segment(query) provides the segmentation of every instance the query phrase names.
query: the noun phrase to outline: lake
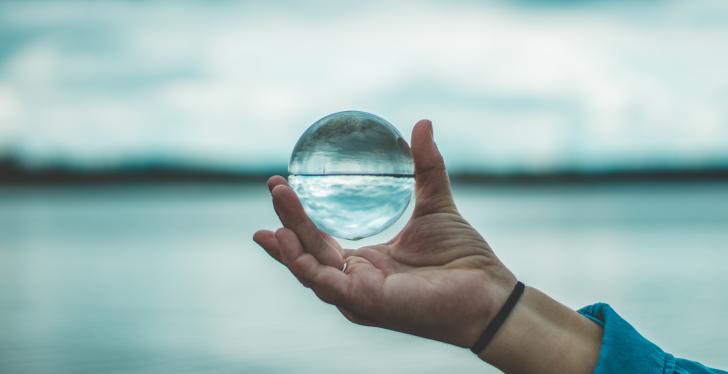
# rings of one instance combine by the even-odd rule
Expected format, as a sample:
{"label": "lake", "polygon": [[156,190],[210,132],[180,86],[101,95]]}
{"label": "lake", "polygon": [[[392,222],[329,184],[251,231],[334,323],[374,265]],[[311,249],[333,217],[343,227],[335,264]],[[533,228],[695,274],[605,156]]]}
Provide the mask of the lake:
{"label": "lake", "polygon": [[[78,187],[0,187],[0,373],[96,373],[103,372],[156,373],[313,373],[496,372],[464,349],[388,331],[349,324],[334,308],[321,302],[251,241],[256,228],[278,228],[265,185],[189,185]],[[462,214],[484,235],[498,255],[520,279],[575,309],[599,301],[608,302],[642,333],[670,353],[722,368],[728,367],[728,327],[725,323],[728,301],[728,187],[727,183],[638,183],[618,185],[516,186],[456,186],[455,193]],[[373,238],[343,244],[349,247],[387,239],[404,224],[402,219],[394,227]]]}

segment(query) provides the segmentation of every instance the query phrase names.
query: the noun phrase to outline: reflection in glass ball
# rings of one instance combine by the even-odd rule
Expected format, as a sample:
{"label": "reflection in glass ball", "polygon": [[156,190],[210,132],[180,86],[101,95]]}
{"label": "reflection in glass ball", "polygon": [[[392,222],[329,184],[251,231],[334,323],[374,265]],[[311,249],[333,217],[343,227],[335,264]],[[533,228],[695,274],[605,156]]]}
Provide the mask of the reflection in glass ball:
{"label": "reflection in glass ball", "polygon": [[393,224],[403,213],[410,201],[414,185],[414,169],[410,148],[397,129],[385,120],[372,114],[358,111],[345,111],[328,115],[315,123],[304,132],[294,148],[289,165],[289,183],[301,200],[305,210],[318,228],[327,233],[340,238],[355,240],[377,234]]}

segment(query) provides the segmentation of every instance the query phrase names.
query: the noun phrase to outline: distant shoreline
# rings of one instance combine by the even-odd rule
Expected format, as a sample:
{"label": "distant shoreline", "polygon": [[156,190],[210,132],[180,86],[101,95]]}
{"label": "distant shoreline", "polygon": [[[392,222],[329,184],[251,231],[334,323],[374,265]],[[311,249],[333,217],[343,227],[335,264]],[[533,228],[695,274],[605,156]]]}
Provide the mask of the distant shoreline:
{"label": "distant shoreline", "polygon": [[[194,183],[207,184],[243,184],[264,182],[271,175],[287,175],[287,170],[246,171],[234,171],[203,168],[156,165],[111,169],[89,169],[81,170],[65,168],[53,168],[31,169],[23,168],[14,163],[0,162],[0,186],[21,186],[92,185]],[[510,173],[467,172],[451,172],[450,176],[453,182],[458,184],[521,185],[596,184],[653,182],[728,181],[728,167],[707,169],[658,169],[616,170],[592,172],[575,171],[569,170],[545,173],[514,172]]]}

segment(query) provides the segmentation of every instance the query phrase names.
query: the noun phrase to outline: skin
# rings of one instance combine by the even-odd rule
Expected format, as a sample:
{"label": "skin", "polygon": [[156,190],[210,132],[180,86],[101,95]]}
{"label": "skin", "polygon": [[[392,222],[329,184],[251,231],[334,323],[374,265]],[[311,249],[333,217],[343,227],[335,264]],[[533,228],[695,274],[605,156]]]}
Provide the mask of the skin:
{"label": "skin", "polygon": [[[413,215],[402,231],[387,243],[346,250],[333,238],[318,230],[306,214],[297,196],[282,176],[272,176],[268,182],[274,208],[283,226],[276,231],[262,230],[255,233],[254,240],[274,258],[286,266],[303,285],[312,289],[321,300],[337,307],[347,319],[357,324],[385,328],[465,347],[472,346],[504,303],[516,283],[516,278],[497,257],[486,241],[459,213],[454,202],[444,161],[434,141],[431,121],[421,120],[414,127],[411,140],[416,176],[416,201]],[[503,326],[479,357],[506,372],[543,372],[576,373],[592,372],[598,357],[601,338],[600,327],[534,288],[527,287],[524,294]]]}

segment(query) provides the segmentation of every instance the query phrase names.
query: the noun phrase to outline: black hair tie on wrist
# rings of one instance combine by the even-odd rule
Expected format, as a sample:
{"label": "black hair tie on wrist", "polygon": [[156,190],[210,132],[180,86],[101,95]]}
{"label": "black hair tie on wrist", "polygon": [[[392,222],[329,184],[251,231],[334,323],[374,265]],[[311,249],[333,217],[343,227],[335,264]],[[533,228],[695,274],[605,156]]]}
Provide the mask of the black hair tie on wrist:
{"label": "black hair tie on wrist", "polygon": [[524,292],[525,286],[522,282],[518,281],[504,304],[487,327],[481,336],[471,348],[471,351],[476,355],[483,351],[493,338],[499,329],[513,310],[516,304]]}

